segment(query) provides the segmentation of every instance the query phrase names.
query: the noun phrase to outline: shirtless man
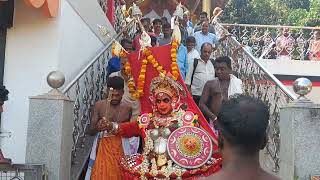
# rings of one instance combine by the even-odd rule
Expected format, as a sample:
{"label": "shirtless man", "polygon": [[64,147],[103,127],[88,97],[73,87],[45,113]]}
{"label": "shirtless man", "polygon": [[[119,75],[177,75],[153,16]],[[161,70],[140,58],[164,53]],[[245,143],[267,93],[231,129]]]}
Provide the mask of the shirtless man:
{"label": "shirtless man", "polygon": [[213,122],[217,119],[217,115],[219,111],[222,102],[227,99],[231,96],[235,94],[242,94],[242,81],[233,75],[232,76],[232,71],[231,60],[228,56],[217,57],[214,64],[215,72],[217,78],[209,81],[205,84],[199,103],[199,107],[209,122]]}
{"label": "shirtless man", "polygon": [[280,180],[280,179],[268,173],[261,168],[259,161],[259,151],[263,149],[267,142],[267,131],[269,116],[269,111],[267,106],[260,100],[244,95],[239,95],[236,97],[232,97],[222,105],[218,118],[218,127],[220,131],[219,141],[219,145],[223,158],[223,163],[222,168],[220,171],[204,179],[211,180],[231,180],[235,179],[240,180]]}
{"label": "shirtless man", "polygon": [[105,129],[106,123],[110,121],[119,123],[127,121],[131,121],[130,120],[132,113],[132,108],[121,100],[124,93],[124,80],[120,77],[116,76],[114,77],[109,77],[107,81],[107,85],[108,89],[107,96],[108,98],[97,102],[93,108],[91,121],[89,129],[89,133],[93,135],[100,132],[102,137],[100,138],[98,147],[97,156],[93,168],[91,176],[91,180],[107,180],[111,179],[115,180],[122,179],[122,175],[119,164],[120,158],[124,155],[122,146],[122,142],[121,138],[117,136],[113,136],[107,132],[102,132],[100,130]]}

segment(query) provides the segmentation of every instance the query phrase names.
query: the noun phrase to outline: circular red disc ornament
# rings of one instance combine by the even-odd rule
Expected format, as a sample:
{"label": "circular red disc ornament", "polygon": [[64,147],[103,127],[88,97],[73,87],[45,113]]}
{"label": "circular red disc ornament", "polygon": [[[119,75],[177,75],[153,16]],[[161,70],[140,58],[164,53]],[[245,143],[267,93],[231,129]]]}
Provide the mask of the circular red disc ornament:
{"label": "circular red disc ornament", "polygon": [[186,111],[183,115],[182,117],[183,123],[184,125],[188,126],[188,125],[192,124],[192,123],[194,119],[194,113],[190,111]]}
{"label": "circular red disc ornament", "polygon": [[172,160],[178,165],[184,168],[192,169],[200,167],[206,163],[210,159],[212,155],[213,145],[209,136],[205,131],[199,128],[190,126],[185,126],[177,129],[169,136],[167,146],[168,153]]}

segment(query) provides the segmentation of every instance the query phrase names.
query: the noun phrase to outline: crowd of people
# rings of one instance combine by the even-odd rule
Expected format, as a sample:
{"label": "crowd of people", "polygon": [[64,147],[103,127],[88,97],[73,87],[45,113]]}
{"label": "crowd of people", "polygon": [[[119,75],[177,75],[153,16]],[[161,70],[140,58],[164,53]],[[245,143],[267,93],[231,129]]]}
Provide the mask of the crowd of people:
{"label": "crowd of people", "polygon": [[[259,100],[243,95],[242,81],[233,74],[232,65],[232,58],[227,56],[214,57],[213,53],[216,49],[229,35],[219,37],[215,34],[214,27],[209,21],[207,13],[201,12],[199,18],[199,22],[193,26],[188,13],[184,13],[182,17],[178,17],[179,26],[181,34],[181,42],[177,51],[177,58],[180,74],[190,94],[210,125],[219,137],[219,143],[225,162],[220,172],[209,179],[229,179],[237,173],[237,163],[241,163],[244,171],[240,175],[239,179],[277,179],[262,170],[259,164],[259,150],[263,149],[266,143],[266,132],[269,116],[268,108]],[[89,131],[91,135],[97,135],[93,149],[90,156],[89,166],[86,179],[123,179],[123,174],[118,160],[125,155],[141,152],[142,142],[135,130],[136,126],[131,124],[139,119],[142,104],[138,100],[131,97],[128,87],[129,78],[126,74],[125,65],[128,61],[127,57],[114,57],[108,61],[108,75],[105,99],[97,102],[93,108]],[[141,46],[139,42],[143,30],[151,37],[151,43],[153,47],[171,44],[173,27],[163,16],[161,19],[155,19],[151,22],[150,18],[142,18],[140,22],[142,26],[133,39],[123,38],[120,43],[127,52],[140,51]],[[172,112],[172,99],[174,95],[164,90],[165,94],[155,94],[156,101],[155,105],[157,113],[165,115]],[[113,134],[122,134],[117,137]]]}

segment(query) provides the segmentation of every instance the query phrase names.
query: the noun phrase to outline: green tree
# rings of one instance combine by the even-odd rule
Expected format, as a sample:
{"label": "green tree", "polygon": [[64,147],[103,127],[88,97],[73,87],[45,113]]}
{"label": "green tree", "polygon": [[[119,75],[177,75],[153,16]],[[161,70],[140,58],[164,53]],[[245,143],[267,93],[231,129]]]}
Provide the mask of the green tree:
{"label": "green tree", "polygon": [[253,8],[251,4],[250,5],[250,0],[229,0],[227,4],[226,5],[225,10],[221,18],[222,22],[231,23],[240,23],[251,24],[255,23],[255,19],[251,17],[253,17],[255,16]]}
{"label": "green tree", "polygon": [[222,18],[221,17],[222,22],[235,23],[260,24],[283,25],[308,26],[320,26],[320,0],[229,0],[225,8]]}
{"label": "green tree", "polygon": [[290,9],[306,9],[308,12],[310,8],[310,0],[282,0],[283,3]]}

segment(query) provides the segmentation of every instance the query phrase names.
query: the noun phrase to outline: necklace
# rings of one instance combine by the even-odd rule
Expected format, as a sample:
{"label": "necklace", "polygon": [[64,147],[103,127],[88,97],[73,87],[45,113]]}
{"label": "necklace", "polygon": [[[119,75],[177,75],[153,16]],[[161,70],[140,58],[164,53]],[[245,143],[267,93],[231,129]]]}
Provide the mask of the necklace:
{"label": "necklace", "polygon": [[[105,111],[106,115],[105,115],[107,119],[108,120],[113,120],[113,116],[112,115],[110,115],[114,113],[110,113],[110,103],[107,99],[106,102],[107,106],[106,109],[106,113]],[[116,119],[112,122],[118,122],[119,120],[121,109],[121,108],[117,108],[116,115]],[[120,101],[119,107],[120,107],[121,103]]]}

